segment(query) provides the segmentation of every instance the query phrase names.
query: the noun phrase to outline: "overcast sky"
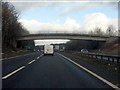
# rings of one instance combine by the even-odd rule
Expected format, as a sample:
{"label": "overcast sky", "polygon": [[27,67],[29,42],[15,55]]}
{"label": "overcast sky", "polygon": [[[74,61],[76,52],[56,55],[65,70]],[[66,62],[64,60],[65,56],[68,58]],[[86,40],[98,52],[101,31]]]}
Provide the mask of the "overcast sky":
{"label": "overcast sky", "polygon": [[[105,1],[101,0],[92,1],[88,0],[80,1],[61,1],[49,1],[45,0],[41,1],[37,0],[33,2],[34,1],[29,1],[27,0],[23,2],[19,0],[19,2],[16,0],[16,2],[11,2],[20,13],[21,14],[19,20],[22,24],[31,34],[38,33],[51,33],[55,32],[60,33],[60,32],[67,33],[86,33],[90,31],[90,30],[94,30],[95,27],[101,27],[104,32],[105,32],[108,25],[113,25],[115,28],[116,30],[118,27],[118,6],[117,8],[118,3],[116,2],[119,0],[109,0]],[[44,43],[42,41],[38,41],[37,39],[36,44]],[[53,40],[52,44],[54,42]],[[63,39],[62,41],[64,42]],[[60,40],[59,42],[61,42]]]}

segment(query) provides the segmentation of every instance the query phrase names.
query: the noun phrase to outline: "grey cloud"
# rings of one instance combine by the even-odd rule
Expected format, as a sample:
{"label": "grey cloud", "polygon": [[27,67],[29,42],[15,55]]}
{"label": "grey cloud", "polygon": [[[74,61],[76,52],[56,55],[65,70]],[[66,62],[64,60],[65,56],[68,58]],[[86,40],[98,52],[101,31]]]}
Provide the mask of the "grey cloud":
{"label": "grey cloud", "polygon": [[[107,1],[109,2],[99,1],[101,2],[96,1],[98,2],[94,2],[95,1],[97,0],[94,0],[93,2],[87,1],[89,2],[82,2],[76,3],[78,2],[74,3],[75,4],[70,6],[72,7],[67,7],[58,15],[63,16],[70,13],[78,11],[89,8],[97,7],[106,6],[107,4],[107,6],[115,9],[118,10],[118,4],[117,0],[116,0],[113,2]],[[72,4],[73,4],[73,3],[72,2]],[[66,11],[65,12],[65,10],[66,10]]]}
{"label": "grey cloud", "polygon": [[[60,4],[62,4],[65,2],[61,2],[60,1],[72,1],[74,2],[75,1],[77,1],[75,0],[74,1],[73,0],[52,0],[53,1],[55,2],[51,2],[51,0],[41,0],[35,0],[35,2],[32,0],[2,0],[4,1],[8,1],[12,3],[19,12],[24,12],[22,11],[30,10],[32,8],[37,7],[41,7],[41,8],[46,6],[51,7],[56,7]],[[64,8],[69,8],[69,10],[60,12],[59,16],[60,15],[65,15],[65,14],[81,10],[82,9],[90,8],[91,7],[95,7],[99,6],[106,5],[110,6],[114,8],[117,8],[117,4],[116,6],[118,0],[111,0],[107,2],[104,2],[104,0],[93,0],[92,2],[89,0],[84,0],[85,1],[86,1],[88,2],[83,2],[77,3],[79,2],[74,3],[74,6],[72,2],[72,4],[71,3],[66,3],[64,6]],[[50,2],[45,2],[45,1],[49,1]],[[81,0],[78,1],[83,1]],[[98,1],[100,2],[95,2]],[[110,2],[113,1],[115,2]],[[71,6],[68,5],[70,4]],[[59,3],[58,2],[58,1],[60,2]]]}
{"label": "grey cloud", "polygon": [[23,12],[27,10],[29,10],[33,8],[34,7],[41,7],[45,6],[45,4],[41,2],[42,3],[34,2],[11,2],[15,7],[18,11]]}
{"label": "grey cloud", "polygon": [[36,1],[30,0],[3,0],[4,2],[8,2],[12,3],[15,7],[17,11],[22,12],[29,10],[35,7],[42,7],[40,8],[45,7],[54,7],[59,5],[59,3],[55,2],[47,2],[50,0],[34,0]]}

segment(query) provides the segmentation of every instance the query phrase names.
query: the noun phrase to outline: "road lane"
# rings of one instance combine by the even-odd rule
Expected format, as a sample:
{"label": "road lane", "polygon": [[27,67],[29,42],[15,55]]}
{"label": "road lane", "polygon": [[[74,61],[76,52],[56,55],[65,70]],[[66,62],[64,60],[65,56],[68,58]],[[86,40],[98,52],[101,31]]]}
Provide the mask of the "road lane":
{"label": "road lane", "polygon": [[33,60],[34,59],[35,59],[43,53],[38,52],[34,52],[28,55],[24,55],[19,57],[7,59],[6,60],[2,60],[2,76],[8,75],[7,74],[12,72],[17,69],[23,66],[26,66],[28,63],[29,62]]}
{"label": "road lane", "polygon": [[55,55],[53,56],[47,55],[40,58],[33,63],[27,66],[24,69],[10,77],[4,80],[3,81],[3,88],[111,88],[111,87],[104,83],[88,73],[81,69],[76,66],[64,58],[55,53]]}

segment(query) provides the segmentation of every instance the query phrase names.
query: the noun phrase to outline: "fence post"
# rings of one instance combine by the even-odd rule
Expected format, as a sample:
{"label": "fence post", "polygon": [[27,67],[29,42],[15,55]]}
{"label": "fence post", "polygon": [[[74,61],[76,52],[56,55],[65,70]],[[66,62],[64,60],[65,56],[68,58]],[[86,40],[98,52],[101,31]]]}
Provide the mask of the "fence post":
{"label": "fence post", "polygon": [[91,55],[92,59],[94,55]]}
{"label": "fence post", "polygon": [[91,59],[91,54],[90,57]]}
{"label": "fence post", "polygon": [[112,58],[112,62],[114,63],[114,58]]}
{"label": "fence post", "polygon": [[103,56],[101,56],[101,60],[103,60]]}
{"label": "fence post", "polygon": [[95,55],[95,58],[97,58],[97,55]]}
{"label": "fence post", "polygon": [[108,61],[110,61],[110,58],[108,56]]}
{"label": "fence post", "polygon": [[119,56],[117,59],[117,63],[119,63]]}
{"label": "fence post", "polygon": [[85,55],[88,57],[88,54]]}

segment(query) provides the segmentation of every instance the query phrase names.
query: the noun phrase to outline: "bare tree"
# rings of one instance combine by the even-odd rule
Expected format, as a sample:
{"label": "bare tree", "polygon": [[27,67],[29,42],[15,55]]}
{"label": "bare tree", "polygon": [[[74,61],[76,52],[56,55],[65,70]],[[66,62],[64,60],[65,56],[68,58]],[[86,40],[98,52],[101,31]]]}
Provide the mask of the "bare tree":
{"label": "bare tree", "polygon": [[[2,2],[2,47],[3,51],[9,49],[10,48],[11,49],[15,49],[16,47],[16,40],[17,36],[19,36],[23,34],[29,34],[29,32],[25,29],[23,27],[21,24],[21,23],[18,22],[19,14],[15,9],[15,7],[11,4],[7,2]],[[32,42],[34,41],[29,41]]]}
{"label": "bare tree", "polygon": [[90,35],[94,35],[94,31],[92,30],[91,30],[87,33]]}
{"label": "bare tree", "polygon": [[106,35],[111,36],[116,36],[118,32],[117,33],[117,29],[116,31],[113,25],[109,25],[106,31]]}
{"label": "bare tree", "polygon": [[96,27],[94,30],[94,34],[99,36],[103,35],[103,33],[100,27]]}

